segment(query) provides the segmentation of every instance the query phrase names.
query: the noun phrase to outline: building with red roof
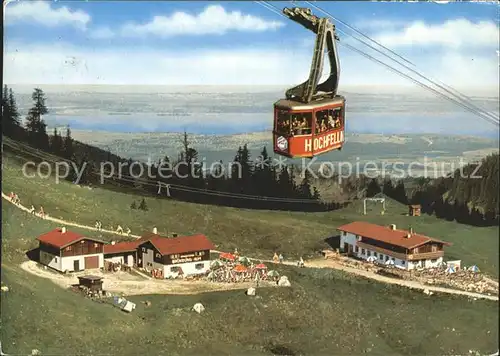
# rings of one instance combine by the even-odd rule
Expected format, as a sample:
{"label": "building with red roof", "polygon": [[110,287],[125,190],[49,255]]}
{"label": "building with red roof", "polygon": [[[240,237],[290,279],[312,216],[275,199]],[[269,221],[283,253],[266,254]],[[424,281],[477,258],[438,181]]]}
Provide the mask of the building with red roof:
{"label": "building with red roof", "polygon": [[103,248],[105,243],[101,240],[90,238],[75,232],[69,231],[64,227],[61,227],[48,232],[38,237],[39,245],[39,259],[40,263],[59,271],[64,272],[74,272],[92,269],[102,268],[104,264]]}
{"label": "building with red roof", "polygon": [[213,244],[204,234],[198,234],[189,236],[171,237],[164,237],[154,233],[143,235],[142,240],[139,244],[137,250],[137,256],[138,266],[148,271],[155,270],[160,271],[160,275],[164,278],[168,278],[176,276],[180,274],[186,276],[206,273],[210,266],[210,250],[216,249]]}
{"label": "building with red roof", "polygon": [[444,246],[450,246],[450,243],[433,238],[414,232],[413,229],[407,230],[396,229],[396,225],[382,226],[365,222],[357,221],[339,227],[338,229],[341,233],[340,240],[340,246],[342,251],[350,255],[363,259],[386,264],[409,270],[416,268],[430,268],[437,267],[442,264],[444,255]]}

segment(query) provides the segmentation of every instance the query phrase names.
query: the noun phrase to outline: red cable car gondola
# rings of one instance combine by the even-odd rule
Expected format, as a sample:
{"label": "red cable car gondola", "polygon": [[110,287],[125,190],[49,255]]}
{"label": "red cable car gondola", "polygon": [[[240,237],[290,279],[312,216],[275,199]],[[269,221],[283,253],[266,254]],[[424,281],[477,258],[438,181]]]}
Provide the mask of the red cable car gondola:
{"label": "red cable car gondola", "polygon": [[[286,91],[286,99],[282,99],[274,104],[274,122],[273,137],[274,153],[292,158],[299,157],[311,158],[316,155],[343,148],[344,140],[345,118],[345,98],[337,94],[340,68],[335,41],[337,37],[335,33],[335,26],[326,18],[319,18],[312,14],[310,9],[304,8],[283,9],[285,15],[317,34],[312,64],[309,79],[305,82]],[[326,45],[330,63],[330,75],[323,83],[318,84],[323,68],[323,55]]]}

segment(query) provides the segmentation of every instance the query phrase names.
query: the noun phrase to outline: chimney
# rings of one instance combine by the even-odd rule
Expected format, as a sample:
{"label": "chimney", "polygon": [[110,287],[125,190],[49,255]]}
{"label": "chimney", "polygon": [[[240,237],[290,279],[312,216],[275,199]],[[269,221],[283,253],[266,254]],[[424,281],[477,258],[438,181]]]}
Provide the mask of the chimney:
{"label": "chimney", "polygon": [[61,229],[61,233],[63,234],[66,233],[66,227],[62,227]]}
{"label": "chimney", "polygon": [[410,235],[414,234],[414,231],[412,227],[411,226],[409,231]]}
{"label": "chimney", "polygon": [[115,245],[115,241],[111,241],[111,245]]}
{"label": "chimney", "polygon": [[395,224],[391,224],[390,227],[391,230],[396,230],[396,225]]}
{"label": "chimney", "polygon": [[153,234],[158,234],[158,231],[156,227],[154,227],[153,230]]}

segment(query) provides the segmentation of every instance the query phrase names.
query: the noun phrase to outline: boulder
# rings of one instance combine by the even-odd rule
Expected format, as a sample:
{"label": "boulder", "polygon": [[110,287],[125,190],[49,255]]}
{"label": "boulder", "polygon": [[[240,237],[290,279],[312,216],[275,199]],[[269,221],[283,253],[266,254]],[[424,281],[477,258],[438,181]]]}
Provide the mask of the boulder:
{"label": "boulder", "polygon": [[193,306],[193,310],[200,314],[205,310],[205,308],[201,303],[197,303]]}
{"label": "boulder", "polygon": [[278,282],[278,286],[285,287],[290,287],[291,285],[290,281],[289,281],[287,276],[281,276]]}

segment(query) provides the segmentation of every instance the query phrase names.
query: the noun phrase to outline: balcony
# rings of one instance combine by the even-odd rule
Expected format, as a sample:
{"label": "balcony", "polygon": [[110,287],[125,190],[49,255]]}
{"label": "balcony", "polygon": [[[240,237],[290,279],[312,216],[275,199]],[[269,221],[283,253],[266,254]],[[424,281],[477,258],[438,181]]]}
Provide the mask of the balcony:
{"label": "balcony", "polygon": [[406,254],[393,251],[389,250],[383,248],[360,242],[357,242],[357,246],[361,249],[365,249],[386,255],[403,260],[407,261],[411,261],[425,259],[436,259],[444,256],[444,251],[426,252],[422,253]]}
{"label": "balcony", "polygon": [[413,260],[430,259],[436,259],[444,256],[444,251],[442,250],[440,251],[431,252],[419,253],[407,255],[407,259],[411,261]]}

